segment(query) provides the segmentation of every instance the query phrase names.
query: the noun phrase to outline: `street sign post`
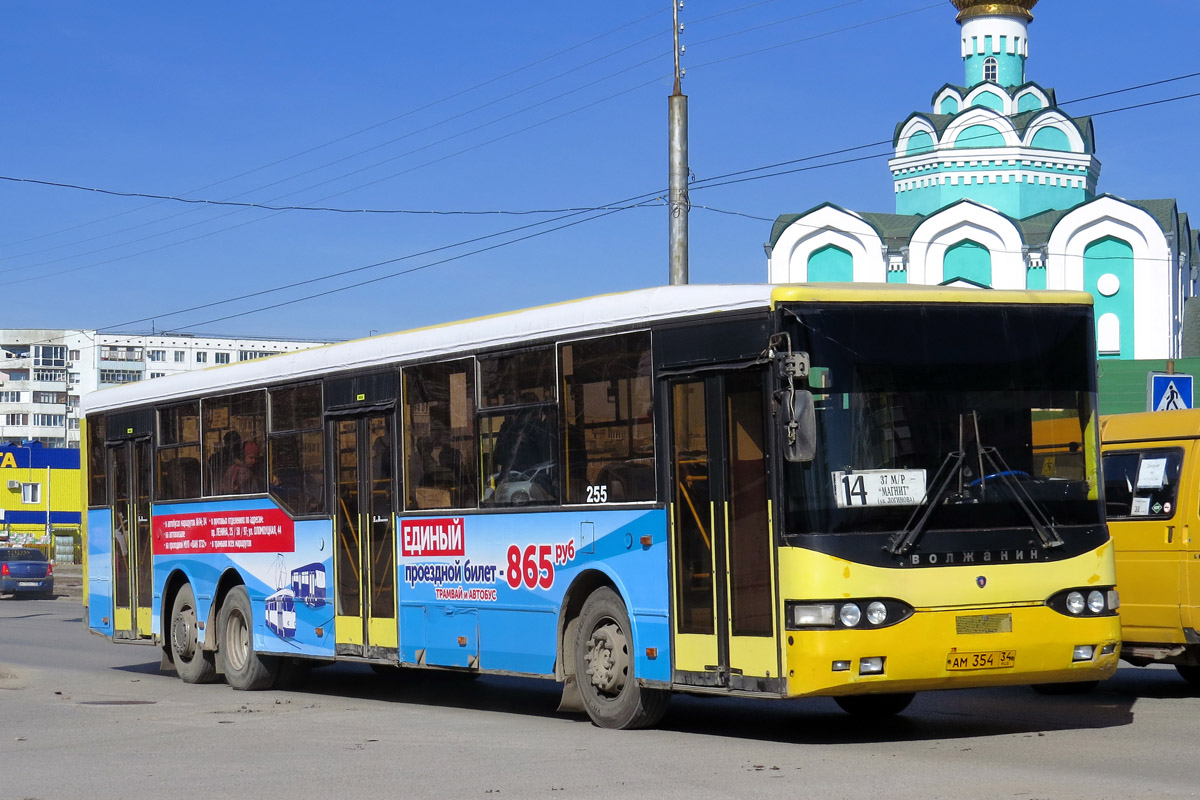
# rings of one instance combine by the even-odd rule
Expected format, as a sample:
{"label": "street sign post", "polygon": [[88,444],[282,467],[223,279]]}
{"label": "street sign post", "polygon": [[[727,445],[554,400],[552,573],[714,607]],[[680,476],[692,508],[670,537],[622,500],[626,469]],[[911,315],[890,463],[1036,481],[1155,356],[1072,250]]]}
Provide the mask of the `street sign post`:
{"label": "street sign post", "polygon": [[1193,408],[1193,376],[1185,374],[1150,373],[1148,377],[1148,411],[1158,411],[1188,409]]}

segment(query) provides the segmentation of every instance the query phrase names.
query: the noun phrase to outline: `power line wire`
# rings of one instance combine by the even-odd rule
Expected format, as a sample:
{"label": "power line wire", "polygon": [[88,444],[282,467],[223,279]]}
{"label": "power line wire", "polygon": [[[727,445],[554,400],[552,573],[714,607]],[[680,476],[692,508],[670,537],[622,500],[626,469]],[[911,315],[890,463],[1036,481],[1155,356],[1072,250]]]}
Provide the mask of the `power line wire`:
{"label": "power line wire", "polygon": [[[303,205],[278,205],[165,195],[117,190],[30,178],[0,175],[0,181],[31,184],[118,196],[167,200],[186,204],[220,206],[273,211],[300,211],[351,214],[462,216],[556,214],[573,211],[601,211],[604,207],[575,207],[536,209],[457,210],[355,208]],[[744,174],[884,145],[891,145],[894,140],[888,139],[826,152],[701,179],[700,184]],[[1111,96],[1200,76],[1200,71],[1113,90],[1057,103],[1055,107]],[[1194,95],[1183,95],[1143,104],[1152,105],[1177,99],[1186,99]],[[1088,116],[1096,116],[1139,107],[1129,106],[1124,108],[1095,113]],[[1016,112],[1005,116],[1010,119],[1030,112]]]}
{"label": "power line wire", "polygon": [[[273,309],[278,307],[319,297],[364,285],[400,275],[407,274],[422,269],[424,269],[481,252],[485,252],[509,244],[525,240],[529,238],[562,229],[564,227],[569,227],[589,220],[579,220],[572,223],[535,234],[531,234],[509,242],[503,243],[465,254],[461,254],[441,261],[432,263],[421,267],[394,273],[354,284],[348,286],[326,291],[294,300],[268,306],[257,309],[252,309],[238,314],[206,321],[197,325],[209,324],[227,319]],[[826,164],[816,165],[800,168],[796,170],[789,170],[777,173],[742,178],[737,180],[716,184],[712,184],[708,186],[698,188],[714,188],[721,185],[727,185],[730,183],[736,183],[773,177],[783,174],[790,174],[795,172],[821,168],[858,161],[881,157],[888,154],[878,154],[859,157]],[[1174,100],[1180,100],[1200,96],[1200,93],[1192,93],[1194,94],[1183,95],[1176,98],[1171,98],[1123,107],[1093,114],[1090,116],[1100,116],[1105,114],[1114,113],[1160,104]],[[600,218],[624,209],[642,206],[641,202],[633,205],[629,205],[601,214],[593,218]],[[636,196],[620,203],[610,205],[610,207],[619,205],[635,200],[651,196],[650,194]],[[746,215],[739,212],[732,212],[715,209],[711,209],[720,213],[735,214],[749,217],[752,215]],[[358,271],[371,268],[377,265],[367,266],[368,267],[357,268],[352,271]],[[255,295],[270,293],[271,290],[265,290]],[[394,263],[400,259],[394,259],[384,263]],[[1046,258],[1052,254],[1047,253]],[[153,318],[157,318],[164,315],[160,315]],[[651,194],[662,194],[660,192]]]}
{"label": "power line wire", "polygon": [[[712,183],[720,177],[698,180],[692,189],[700,190],[726,186],[766,178],[774,177],[875,159],[894,157],[894,152],[872,154],[820,164],[812,165],[758,175],[744,177]],[[1200,92],[1196,92],[1093,113],[1086,116],[1095,117],[1200,97]],[[990,138],[991,134],[982,134],[978,136],[966,137],[967,141],[974,138]],[[838,152],[846,152],[872,146],[866,145],[853,148],[848,148]],[[746,172],[756,172],[765,168],[757,168],[730,175],[744,174]],[[785,163],[796,163],[804,159],[798,159]],[[939,151],[929,151],[936,155]],[[963,141],[961,137],[957,141]]]}
{"label": "power line wire", "polygon": [[[584,88],[587,88],[600,82],[624,73],[657,60],[657,56],[656,56],[634,65],[625,69],[596,80],[577,88],[561,94],[549,99],[525,108],[500,118],[468,130],[455,135],[446,139],[416,149],[385,160],[336,177],[307,187],[277,196],[275,199],[279,199],[285,197],[301,193],[312,189],[355,174],[375,168],[384,164],[415,153],[439,143],[444,143],[450,139],[476,131],[486,126],[502,120],[533,109],[537,107],[561,98]],[[207,220],[200,223],[195,223],[166,231],[164,231],[142,238],[119,243],[114,245],[68,256],[58,259],[36,263],[31,265],[24,265],[24,268],[34,268],[48,265],[64,261],[96,254],[100,252],[104,252],[122,247],[152,238],[155,238],[184,230],[191,227],[194,227],[199,224],[203,224],[216,220]],[[469,148],[458,151],[450,156],[445,157],[431,161],[403,171],[363,184],[329,195],[326,195],[322,200],[328,199],[332,197],[335,197],[370,186],[385,180],[389,180],[417,169],[444,160],[449,157],[452,157],[477,148],[478,147],[485,146],[506,137],[499,137]],[[659,37],[659,35],[657,34],[650,37],[647,37],[633,44],[612,52],[602,57],[593,60],[573,69],[536,84],[534,86],[542,85],[572,72],[576,71],[584,66],[588,66],[603,60],[614,55]],[[325,167],[348,159],[348,158],[363,154],[377,148],[383,145],[380,145],[357,153],[342,159],[339,159],[316,168],[308,170],[288,178],[261,186],[257,189],[248,190],[239,194],[243,195],[253,191],[258,191],[262,189],[291,179],[295,177],[312,172]],[[856,4],[863,0],[847,0],[847,2],[840,3],[810,12],[806,14],[788,18],[771,24],[780,24],[804,17],[827,12]],[[704,22],[709,21],[718,17],[766,4],[775,0],[765,0],[765,2],[756,3],[748,6],[743,6],[742,8],[720,13],[702,18],[698,22]],[[500,101],[491,101],[491,102],[478,106],[470,111],[450,118],[451,119],[457,118],[494,104]],[[499,100],[505,100],[527,91],[530,87],[511,93]],[[53,248],[48,248],[51,250],[82,243],[90,240],[84,240],[57,246]],[[163,248],[153,248],[152,250],[121,257],[122,258],[134,257],[145,254],[147,252],[154,252]],[[125,229],[125,232],[139,228],[144,227],[149,224],[153,224],[154,220],[149,222],[145,223]],[[296,206],[286,206],[282,207],[279,207],[287,210],[299,210],[304,207]],[[204,236],[199,237],[195,237],[180,242],[180,244],[194,241],[198,238],[204,238]],[[651,80],[632,88],[636,89],[654,82],[654,80]],[[117,259],[112,259],[100,263],[105,264],[113,263],[116,260],[122,260],[119,258]],[[192,212],[188,211],[166,218],[169,219]],[[383,144],[386,145],[407,137],[407,135]],[[440,122],[421,130],[428,130],[442,123]],[[517,132],[522,132],[538,125],[534,125],[525,128]],[[109,233],[96,238],[104,238],[110,235],[116,235],[113,233]],[[643,21],[653,15],[649,15],[636,21],[637,22]],[[215,205],[219,203],[209,201],[209,202],[202,205]],[[241,225],[236,226],[224,229],[225,230],[231,230],[237,227],[241,227]],[[756,30],[765,26],[758,26],[758,28],[752,28],[747,30]],[[212,235],[212,233],[218,233],[224,231],[214,231],[206,235]],[[32,254],[25,254],[25,256],[14,256],[18,258],[24,257]],[[844,30],[854,29],[852,27],[860,27],[858,26],[853,26]],[[606,99],[610,99],[618,95],[614,95]],[[162,195],[157,195],[157,197],[167,197]],[[736,32],[730,35],[737,35],[738,32]],[[560,117],[556,117],[550,120],[556,119]],[[545,120],[544,122],[538,124],[545,124]],[[219,219],[223,217],[218,217],[215,219]],[[5,260],[4,258],[0,258],[0,260]],[[53,273],[57,275],[62,273]],[[231,203],[223,203],[227,205]],[[225,217],[229,215],[221,215]],[[38,252],[46,252],[45,250]],[[717,39],[726,37],[716,37],[719,38]],[[567,51],[561,51],[560,53]],[[632,89],[626,91],[632,91]],[[480,85],[486,85],[486,81],[485,84]],[[624,92],[618,94],[623,94]],[[589,106],[584,106],[585,108]],[[446,120],[441,121],[445,122]]]}
{"label": "power line wire", "polygon": [[[1185,99],[1196,96],[1195,94],[1191,95],[1185,95],[1173,98],[1168,98],[1163,100],[1153,101],[1145,103],[1133,105],[1118,109],[1114,109],[1103,112],[1099,112],[1092,116],[1098,116],[1109,113],[1113,113],[1120,111],[1156,105],[1177,100]],[[711,182],[722,176],[714,176],[713,178],[705,179],[704,183],[708,184],[704,186],[698,186],[695,188],[714,188],[717,186],[735,182],[742,182],[740,181],[728,181],[725,183],[713,183]],[[1162,81],[1157,81],[1150,84],[1144,84],[1141,86],[1147,86],[1156,85],[1174,80],[1178,80],[1188,76],[1178,76],[1175,78],[1165,79]],[[1115,90],[1112,92],[1108,92],[1098,95],[1094,95],[1091,97],[1100,97],[1118,93],[1124,91],[1129,91],[1137,87],[1128,87],[1130,88],[1119,90]],[[754,178],[747,178],[743,180],[748,180],[761,178],[774,177],[780,174],[788,174],[793,171],[790,170],[785,172],[766,175],[757,176]],[[818,165],[811,167],[812,169],[819,168],[826,166],[833,166],[839,163],[848,163],[849,161],[862,160],[866,160],[865,159],[852,159],[842,162],[835,162],[830,164]],[[752,170],[742,171],[745,172],[752,172],[770,168],[771,167],[760,167]],[[848,148],[845,150],[860,149],[871,145],[864,145],[857,148]],[[869,156],[866,158],[874,158],[881,157],[887,154],[879,154],[881,155]],[[1092,99],[1090,98],[1080,98],[1079,100],[1071,101],[1066,102],[1078,102],[1084,99]],[[278,307],[279,303],[275,305],[267,307],[268,308]],[[784,163],[794,163],[798,160],[794,160],[791,162],[781,162]],[[326,293],[322,293],[317,295],[313,295],[314,298]],[[528,237],[522,237],[523,238],[514,241],[521,241]],[[602,209],[605,207],[594,207],[597,209]],[[579,221],[571,224],[580,224]],[[426,268],[433,265],[429,265],[421,268]],[[345,287],[346,288],[353,288],[355,286]],[[806,157],[806,159],[813,158],[814,157]],[[244,313],[255,313],[252,311]],[[455,258],[463,257],[461,256],[456,256]],[[725,214],[730,212],[721,212]],[[495,248],[486,248],[490,250]],[[382,263],[391,263],[391,261]],[[499,247],[503,245],[495,245]],[[446,259],[450,261],[454,259]],[[400,275],[404,273],[396,273]],[[356,286],[362,284],[354,284]],[[607,217],[607,214],[602,215]],[[435,262],[438,263],[445,263],[443,262]],[[374,279],[368,282],[373,282]],[[476,252],[483,252],[482,250]],[[267,310],[265,308],[260,310]],[[207,322],[201,324],[208,324]],[[340,289],[336,291],[342,291]]]}
{"label": "power line wire", "polygon": [[[263,290],[249,294],[179,310],[150,316],[99,329],[105,330],[181,314],[260,296],[351,274],[448,249],[550,223],[558,220],[546,220],[517,228],[425,251],[333,273],[328,275]],[[425,269],[509,244],[527,240],[543,233],[548,233],[578,224],[579,220],[568,225],[561,226],[539,233],[521,237],[508,243],[503,243],[456,256],[416,268],[399,272],[296,299],[266,306],[229,316],[206,321],[197,325],[209,324],[276,308],[298,302],[319,297],[394,277]],[[697,188],[708,188],[753,180],[763,179],[796,172],[817,169],[876,158],[884,157],[889,154],[876,154],[763,175],[753,176]],[[644,206],[643,199],[662,193],[656,192],[636,196],[604,206],[596,206],[594,210],[610,209],[614,212]],[[1096,113],[1091,116],[1114,113],[1168,102],[1172,99],[1165,99]],[[751,215],[700,206],[705,209],[727,214],[735,214],[755,218]],[[1200,92],[1179,97],[1183,99],[1200,96]],[[568,217],[593,211],[589,210],[569,213]],[[594,217],[608,216],[607,212]]]}
{"label": "power line wire", "polygon": [[654,194],[643,194],[612,203],[605,207],[599,207],[570,212],[554,219],[540,221],[409,254],[316,277],[220,300],[126,321],[98,329],[107,330],[169,317],[239,301],[357,273],[367,270],[476,243],[549,224],[583,214],[602,211],[622,211],[649,205],[644,201]]}
{"label": "power line wire", "polygon": [[[271,162],[191,190],[185,194],[202,191],[287,162],[350,139],[437,106],[572,52],[661,14],[657,10],[602,33],[519,67],[390,118]],[[14,242],[0,244],[0,249],[22,243],[58,234],[108,220],[132,212],[131,210],[90,222]]]}

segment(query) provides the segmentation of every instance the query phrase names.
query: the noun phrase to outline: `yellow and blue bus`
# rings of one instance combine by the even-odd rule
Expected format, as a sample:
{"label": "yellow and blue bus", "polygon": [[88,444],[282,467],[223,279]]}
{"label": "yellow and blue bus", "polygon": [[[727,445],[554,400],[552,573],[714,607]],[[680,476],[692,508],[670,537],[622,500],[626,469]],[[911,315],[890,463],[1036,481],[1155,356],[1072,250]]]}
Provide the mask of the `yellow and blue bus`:
{"label": "yellow and blue bus", "polygon": [[673,691],[779,698],[831,695],[850,713],[897,714],[918,690],[1097,681],[1116,670],[1120,640],[1112,549],[1102,514],[1098,461],[1092,307],[1085,293],[815,284],[658,287],[382,336],[103,390],[86,397],[88,616],[90,628],[117,641],[158,644],[185,682],[224,680],[236,689],[262,689],[314,662],[348,660],[383,666],[544,677],[563,683],[563,709],[584,710],[600,727],[631,728],[655,724]]}

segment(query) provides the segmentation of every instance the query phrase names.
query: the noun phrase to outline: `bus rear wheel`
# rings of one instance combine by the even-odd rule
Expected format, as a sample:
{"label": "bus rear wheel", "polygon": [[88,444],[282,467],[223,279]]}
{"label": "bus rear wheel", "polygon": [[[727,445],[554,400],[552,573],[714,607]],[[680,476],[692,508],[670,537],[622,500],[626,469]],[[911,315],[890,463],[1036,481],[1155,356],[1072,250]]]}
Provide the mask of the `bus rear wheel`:
{"label": "bus rear wheel", "polygon": [[860,717],[881,718],[893,716],[901,713],[907,708],[915,697],[915,692],[902,693],[838,696],[834,698],[836,702],[842,710],[849,714]]}
{"label": "bus rear wheel", "polygon": [[669,692],[639,686],[636,678],[629,617],[623,602],[611,588],[602,587],[591,594],[582,607],[574,652],[576,679],[585,709],[594,724],[602,728],[629,729],[649,727],[659,722],[667,710]]}
{"label": "bus rear wheel", "polygon": [[217,677],[214,653],[203,650],[198,641],[198,631],[194,592],[189,584],[184,584],[177,592],[174,599],[169,624],[169,637],[172,659],[178,674],[184,682],[196,684],[213,682]]}
{"label": "bus rear wheel", "polygon": [[253,617],[249,596],[244,586],[236,586],[228,593],[222,606],[219,618],[220,645],[219,655],[226,682],[233,688],[239,690],[258,690],[270,688],[274,682],[278,668],[278,658],[258,654],[253,647],[252,621]]}

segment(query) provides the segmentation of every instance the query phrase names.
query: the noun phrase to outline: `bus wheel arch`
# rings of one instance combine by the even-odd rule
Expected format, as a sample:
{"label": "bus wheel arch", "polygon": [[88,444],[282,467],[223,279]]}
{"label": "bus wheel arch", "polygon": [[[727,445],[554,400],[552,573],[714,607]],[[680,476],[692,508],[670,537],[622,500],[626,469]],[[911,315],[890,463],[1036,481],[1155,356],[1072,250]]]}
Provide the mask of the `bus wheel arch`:
{"label": "bus wheel arch", "polygon": [[592,593],[602,587],[607,587],[617,592],[617,588],[609,576],[598,570],[586,570],[576,577],[564,594],[559,617],[556,658],[555,663],[555,678],[561,682],[574,677],[574,665],[573,652],[575,637],[583,605]]}

